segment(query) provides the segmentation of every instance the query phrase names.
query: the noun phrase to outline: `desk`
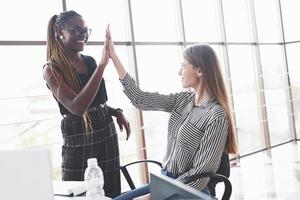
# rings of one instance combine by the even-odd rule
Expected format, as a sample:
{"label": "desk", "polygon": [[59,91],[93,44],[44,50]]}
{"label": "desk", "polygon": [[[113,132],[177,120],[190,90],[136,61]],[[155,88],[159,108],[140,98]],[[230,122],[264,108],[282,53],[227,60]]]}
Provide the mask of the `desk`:
{"label": "desk", "polygon": [[83,196],[75,197],[68,197],[58,196],[54,196],[54,200],[111,200],[111,198],[107,197],[103,197],[95,199],[90,199],[87,197],[81,197]]}
{"label": "desk", "polygon": [[[80,194],[84,193],[86,191],[86,187],[84,181],[58,181],[54,180],[53,183],[53,188],[54,194],[72,194],[70,193]],[[84,195],[72,197],[56,195],[54,195],[54,200],[110,200],[112,199],[108,197],[104,197],[88,198],[84,196]]]}

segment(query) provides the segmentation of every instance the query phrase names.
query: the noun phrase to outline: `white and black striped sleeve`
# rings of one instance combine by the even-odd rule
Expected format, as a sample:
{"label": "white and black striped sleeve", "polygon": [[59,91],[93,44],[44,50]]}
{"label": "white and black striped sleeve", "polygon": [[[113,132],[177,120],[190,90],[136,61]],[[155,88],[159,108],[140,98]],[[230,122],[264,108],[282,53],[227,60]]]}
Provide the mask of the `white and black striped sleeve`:
{"label": "white and black striped sleeve", "polygon": [[176,103],[177,95],[179,94],[172,94],[166,95],[160,94],[156,92],[146,92],[141,90],[136,84],[134,79],[127,73],[127,74],[123,80],[120,80],[123,86],[123,90],[126,95],[131,101],[134,106],[139,109],[144,110],[150,110],[163,111],[170,112],[173,110]]}
{"label": "white and black striped sleeve", "polygon": [[[226,140],[228,132],[228,123],[227,119],[225,115],[219,116],[212,121],[206,128],[205,133],[200,142],[199,148],[194,157],[193,161],[193,165],[191,169],[178,177],[178,180],[182,180],[184,177],[188,177],[196,174],[203,173],[214,173],[217,171],[223,151],[224,151]],[[202,190],[205,188],[209,180],[208,178],[203,178],[187,184],[197,189]]]}

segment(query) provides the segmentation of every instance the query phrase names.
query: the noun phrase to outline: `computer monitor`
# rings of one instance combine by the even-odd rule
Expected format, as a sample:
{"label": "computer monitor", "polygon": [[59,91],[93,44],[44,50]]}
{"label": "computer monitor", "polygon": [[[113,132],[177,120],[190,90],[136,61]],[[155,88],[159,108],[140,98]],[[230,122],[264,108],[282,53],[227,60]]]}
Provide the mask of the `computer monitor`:
{"label": "computer monitor", "polygon": [[197,200],[213,200],[213,198],[212,197],[201,192],[178,181],[178,180],[170,178],[162,174],[156,174],[150,173],[150,181],[151,179],[150,185],[151,199],[156,200]]}
{"label": "computer monitor", "polygon": [[52,170],[49,151],[46,149],[42,149],[38,148],[36,149],[5,150],[0,150],[0,199],[7,200],[53,200],[52,172]]}

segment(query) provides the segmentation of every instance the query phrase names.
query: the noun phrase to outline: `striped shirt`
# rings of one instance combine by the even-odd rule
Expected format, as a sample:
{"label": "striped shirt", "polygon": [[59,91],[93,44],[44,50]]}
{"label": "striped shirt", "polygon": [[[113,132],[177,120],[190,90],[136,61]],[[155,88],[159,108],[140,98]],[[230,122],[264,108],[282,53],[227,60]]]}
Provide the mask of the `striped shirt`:
{"label": "striped shirt", "polygon": [[[185,177],[201,173],[216,172],[219,166],[222,154],[224,150],[228,131],[228,122],[225,113],[223,109],[214,98],[208,99],[199,106],[194,106],[195,93],[191,92],[183,92],[166,95],[142,91],[136,84],[133,78],[128,73],[125,78],[121,82],[123,86],[124,92],[136,108],[143,110],[162,111],[170,113],[169,124],[168,122],[167,150],[163,162],[163,167],[169,172],[178,176],[177,180],[181,180]],[[206,178],[187,184],[193,187],[200,190],[204,189],[210,179]]]}

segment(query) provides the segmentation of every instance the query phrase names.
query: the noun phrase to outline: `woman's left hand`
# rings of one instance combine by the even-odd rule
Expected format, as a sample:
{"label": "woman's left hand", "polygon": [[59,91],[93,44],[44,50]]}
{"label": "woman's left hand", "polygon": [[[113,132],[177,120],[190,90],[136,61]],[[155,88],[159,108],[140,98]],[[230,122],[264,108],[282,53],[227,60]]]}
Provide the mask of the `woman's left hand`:
{"label": "woman's left hand", "polygon": [[117,121],[117,122],[122,133],[123,129],[123,127],[125,128],[127,136],[126,139],[127,141],[129,137],[131,132],[130,125],[128,121],[126,120],[125,116],[124,116],[122,111],[116,111],[116,115],[115,113]]}

